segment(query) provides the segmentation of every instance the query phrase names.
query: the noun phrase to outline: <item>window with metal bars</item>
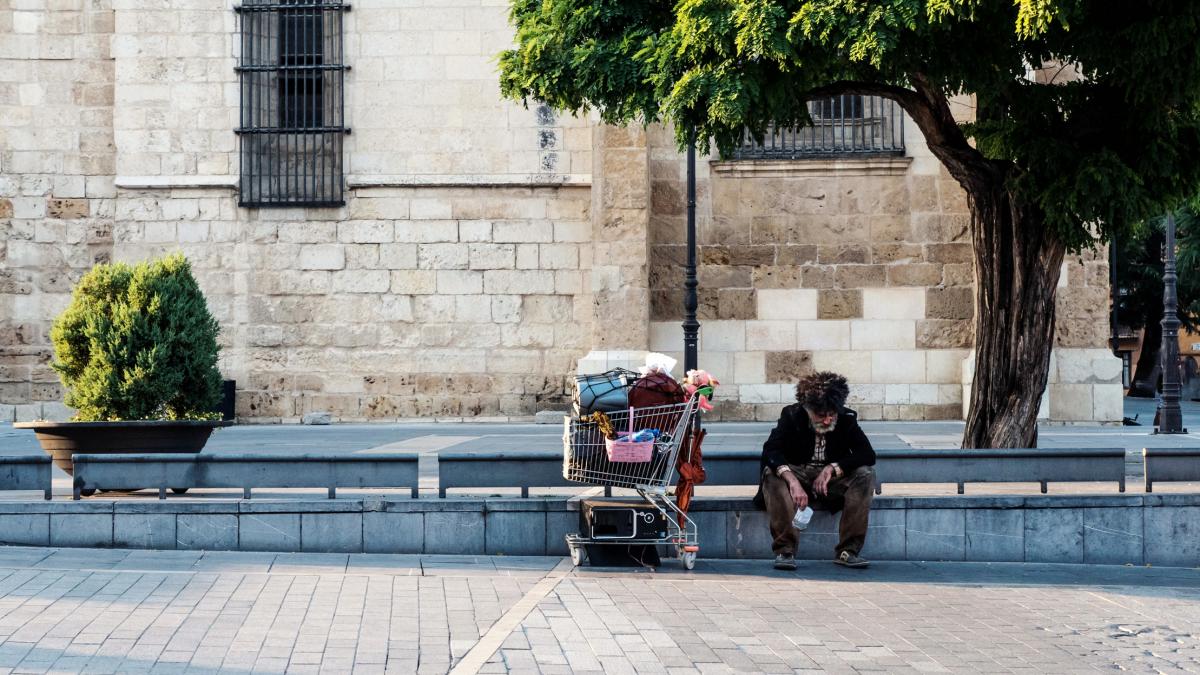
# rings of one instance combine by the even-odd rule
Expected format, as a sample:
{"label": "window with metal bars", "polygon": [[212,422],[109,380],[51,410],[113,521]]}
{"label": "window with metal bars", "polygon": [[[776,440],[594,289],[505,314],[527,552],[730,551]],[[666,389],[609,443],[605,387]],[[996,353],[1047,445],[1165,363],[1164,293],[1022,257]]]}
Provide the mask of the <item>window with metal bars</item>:
{"label": "window with metal bars", "polygon": [[319,0],[248,0],[235,8],[240,18],[241,54],[237,68],[240,86],[240,205],[248,207],[292,206],[338,206],[344,204],[342,141],[349,130],[344,124],[343,79],[348,66],[343,63],[342,18],[349,4]]}
{"label": "window with metal bars", "polygon": [[769,126],[761,142],[756,141],[748,130],[743,134],[742,144],[734,152],[734,159],[787,159],[824,158],[842,156],[903,155],[905,151],[903,117],[902,109],[892,100],[874,96],[843,95],[809,101],[808,105],[812,126],[785,128]]}

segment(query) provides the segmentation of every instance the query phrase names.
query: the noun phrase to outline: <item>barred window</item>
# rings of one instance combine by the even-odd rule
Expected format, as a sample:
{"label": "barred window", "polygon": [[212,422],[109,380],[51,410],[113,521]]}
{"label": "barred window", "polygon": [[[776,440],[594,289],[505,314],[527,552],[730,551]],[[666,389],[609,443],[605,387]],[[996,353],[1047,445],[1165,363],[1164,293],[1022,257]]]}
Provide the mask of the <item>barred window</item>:
{"label": "barred window", "polygon": [[342,17],[350,5],[322,0],[248,0],[236,8],[240,18],[241,54],[237,68],[240,86],[240,205],[250,207],[289,206],[338,206],[344,204],[343,173],[343,138],[350,130],[344,126],[343,76],[348,68],[343,62]]}
{"label": "barred window", "polygon": [[905,150],[902,109],[892,100],[874,96],[843,95],[809,101],[808,105],[813,124],[805,127],[781,128],[769,126],[761,143],[757,143],[749,131],[744,133],[742,143],[734,152],[734,159],[792,159],[832,157],[850,155],[903,155]]}

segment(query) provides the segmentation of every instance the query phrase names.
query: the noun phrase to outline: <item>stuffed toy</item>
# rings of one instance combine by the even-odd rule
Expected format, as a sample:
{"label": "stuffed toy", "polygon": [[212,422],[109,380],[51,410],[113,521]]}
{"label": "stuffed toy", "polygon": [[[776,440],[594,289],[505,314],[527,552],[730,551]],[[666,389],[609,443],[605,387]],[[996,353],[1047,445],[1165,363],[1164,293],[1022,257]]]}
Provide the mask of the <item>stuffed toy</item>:
{"label": "stuffed toy", "polygon": [[718,380],[706,371],[702,370],[688,370],[683,385],[689,400],[694,394],[699,396],[698,408],[707,412],[713,410],[713,406],[708,401],[713,397],[715,386],[719,384]]}

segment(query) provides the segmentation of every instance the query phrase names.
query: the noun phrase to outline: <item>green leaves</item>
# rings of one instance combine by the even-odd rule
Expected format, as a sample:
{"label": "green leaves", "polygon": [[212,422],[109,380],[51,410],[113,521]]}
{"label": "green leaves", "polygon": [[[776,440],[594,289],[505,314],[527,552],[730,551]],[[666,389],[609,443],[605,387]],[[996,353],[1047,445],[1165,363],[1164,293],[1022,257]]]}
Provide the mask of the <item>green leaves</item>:
{"label": "green leaves", "polygon": [[[945,161],[973,156],[1005,175],[1017,201],[1037,208],[1050,228],[1074,250],[1091,245],[1097,228],[1103,233],[1174,208],[1200,189],[1200,77],[1200,4],[1191,0],[1148,0],[1136,5],[1112,0],[514,0],[511,13],[519,46],[500,55],[502,92],[512,98],[541,100],[556,108],[579,112],[595,108],[608,124],[673,122],[681,149],[694,128],[702,153],[713,141],[728,156],[746,129],[758,136],[771,124],[786,126],[809,123],[805,101],[814,89],[850,82],[858,93],[886,93],[890,85],[913,89],[917,82],[929,83],[935,97],[973,96],[976,118],[962,127],[970,146],[932,149]],[[903,101],[912,119],[923,122],[914,105],[929,105],[919,97]],[[951,141],[962,138],[957,132],[940,136]]]}
{"label": "green leaves", "polygon": [[216,340],[219,329],[182,253],[132,266],[122,263],[95,266],[75,287],[71,304],[56,320],[50,333],[55,353],[54,368],[69,391],[65,404],[78,409],[77,420],[195,419],[209,416],[208,410],[219,401],[221,378],[216,366],[219,349]]}

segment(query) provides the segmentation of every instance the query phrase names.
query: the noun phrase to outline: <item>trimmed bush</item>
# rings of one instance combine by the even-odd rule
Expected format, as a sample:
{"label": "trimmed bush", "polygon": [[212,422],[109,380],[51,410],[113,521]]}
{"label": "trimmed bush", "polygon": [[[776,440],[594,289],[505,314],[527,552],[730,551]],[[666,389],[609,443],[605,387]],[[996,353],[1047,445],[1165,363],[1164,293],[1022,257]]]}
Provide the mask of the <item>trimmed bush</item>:
{"label": "trimmed bush", "polygon": [[217,367],[219,329],[192,274],[189,261],[180,253],[134,265],[120,263],[96,265],[74,288],[71,305],[55,320],[51,333],[55,359],[52,365],[69,391],[64,402],[77,410],[76,421],[171,419],[210,419],[218,416],[209,412],[220,400],[222,379]]}

